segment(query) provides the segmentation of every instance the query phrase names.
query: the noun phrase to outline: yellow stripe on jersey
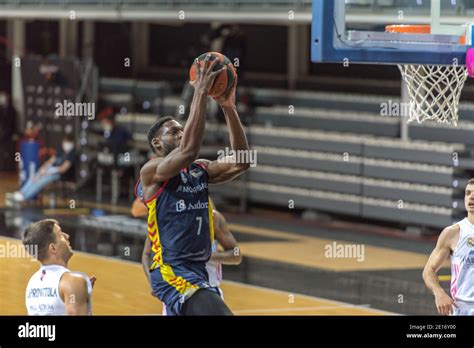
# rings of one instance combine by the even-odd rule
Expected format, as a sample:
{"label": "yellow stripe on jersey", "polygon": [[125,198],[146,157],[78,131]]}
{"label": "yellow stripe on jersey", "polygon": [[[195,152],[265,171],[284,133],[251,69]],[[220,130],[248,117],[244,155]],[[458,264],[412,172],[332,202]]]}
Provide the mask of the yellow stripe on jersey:
{"label": "yellow stripe on jersey", "polygon": [[188,296],[192,294],[196,290],[200,288],[196,285],[192,284],[185,279],[181,276],[176,276],[173,271],[171,265],[161,264],[159,269],[163,279],[170,285],[174,287],[180,294]]}
{"label": "yellow stripe on jersey", "polygon": [[168,284],[172,286],[181,294],[187,296],[193,293],[199,287],[190,283],[181,276],[176,277],[170,265],[164,264],[162,257],[162,250],[160,242],[158,223],[156,216],[156,204],[157,200],[154,199],[146,204],[149,210],[148,219],[148,235],[151,241],[152,246],[152,250],[155,254],[150,269],[152,271],[158,268],[162,277]]}
{"label": "yellow stripe on jersey", "polygon": [[158,222],[156,216],[156,205],[157,201],[158,200],[154,199],[147,203],[148,211],[148,236],[151,242],[151,248],[154,253],[153,261],[150,270],[153,270],[159,267],[162,263],[162,250],[161,246],[160,241],[158,226]]}
{"label": "yellow stripe on jersey", "polygon": [[[186,297],[192,295],[199,287],[189,282],[181,276],[176,277],[171,266],[163,263],[162,254],[162,248],[160,242],[158,223],[156,216],[156,208],[157,200],[155,199],[147,203],[148,211],[148,236],[151,240],[152,250],[155,253],[152,264],[150,267],[150,272],[158,268],[162,277],[167,283],[175,288],[178,292]],[[210,235],[211,243],[214,239],[213,207],[212,201],[209,196],[209,203],[208,207]]]}
{"label": "yellow stripe on jersey", "polygon": [[210,235],[211,243],[213,242],[215,237],[214,233],[214,229],[213,214],[214,206],[213,202],[209,196],[208,198],[209,202],[208,207],[209,219],[209,223]]}

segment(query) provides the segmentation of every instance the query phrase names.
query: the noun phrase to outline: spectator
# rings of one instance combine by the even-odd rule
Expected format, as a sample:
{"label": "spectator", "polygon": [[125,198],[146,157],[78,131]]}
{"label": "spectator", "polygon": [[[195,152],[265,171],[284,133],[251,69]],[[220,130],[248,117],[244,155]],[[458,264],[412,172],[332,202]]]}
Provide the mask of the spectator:
{"label": "spectator", "polygon": [[130,147],[131,136],[128,130],[124,127],[116,123],[116,110],[110,107],[103,110],[99,113],[98,117],[100,121],[103,132],[103,140],[102,145],[115,155],[126,152]]}
{"label": "spectator", "polygon": [[24,201],[30,200],[36,196],[44,187],[53,182],[60,180],[66,181],[70,180],[74,180],[74,175],[75,171],[74,167],[76,154],[74,147],[74,138],[70,135],[65,135],[62,144],[62,149],[57,152],[57,154],[49,158],[40,168],[36,174],[29,178],[20,190],[6,195],[7,201],[6,200],[7,206],[11,206],[15,203],[20,203]]}

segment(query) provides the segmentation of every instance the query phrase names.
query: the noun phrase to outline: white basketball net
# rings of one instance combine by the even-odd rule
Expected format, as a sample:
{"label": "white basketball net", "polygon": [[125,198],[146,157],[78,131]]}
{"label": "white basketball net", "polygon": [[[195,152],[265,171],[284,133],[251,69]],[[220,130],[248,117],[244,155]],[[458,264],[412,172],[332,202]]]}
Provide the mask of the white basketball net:
{"label": "white basketball net", "polygon": [[403,77],[407,84],[410,101],[409,122],[417,121],[419,123],[430,120],[457,126],[458,118],[459,102],[461,93],[468,75],[467,70],[465,66],[450,65],[398,65]]}

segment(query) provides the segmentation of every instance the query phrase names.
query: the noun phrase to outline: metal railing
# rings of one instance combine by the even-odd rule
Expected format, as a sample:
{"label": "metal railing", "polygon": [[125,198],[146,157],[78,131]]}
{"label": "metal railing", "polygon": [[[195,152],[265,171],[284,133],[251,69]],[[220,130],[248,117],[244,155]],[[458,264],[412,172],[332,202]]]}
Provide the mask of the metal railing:
{"label": "metal railing", "polygon": [[159,7],[163,8],[186,7],[210,7],[249,8],[289,7],[301,8],[304,7],[311,8],[312,0],[296,0],[292,1],[284,0],[267,0],[263,1],[247,0],[153,0],[64,0],[0,0],[0,6],[25,6],[32,7],[55,6],[60,6],[64,7],[73,6],[102,7]]}

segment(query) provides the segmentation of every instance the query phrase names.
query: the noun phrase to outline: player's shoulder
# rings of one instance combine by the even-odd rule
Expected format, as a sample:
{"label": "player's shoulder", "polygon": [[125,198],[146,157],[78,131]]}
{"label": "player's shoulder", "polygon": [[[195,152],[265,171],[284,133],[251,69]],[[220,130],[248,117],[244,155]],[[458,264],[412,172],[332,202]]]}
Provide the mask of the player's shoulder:
{"label": "player's shoulder", "polygon": [[80,274],[72,272],[65,272],[61,278],[60,285],[60,286],[64,288],[75,289],[82,288],[87,289],[87,282],[84,276]]}
{"label": "player's shoulder", "polygon": [[157,165],[158,165],[165,159],[162,157],[154,157],[150,159],[141,167],[140,171],[140,175],[141,177],[145,176],[145,177],[151,173],[154,173],[156,170]]}
{"label": "player's shoulder", "polygon": [[152,157],[154,158],[150,158],[142,167],[141,170],[145,170],[150,167],[154,167],[162,161],[164,160],[164,157]]}
{"label": "player's shoulder", "polygon": [[460,231],[460,226],[459,222],[458,222],[444,228],[445,229],[441,232],[447,235],[455,235],[459,233]]}
{"label": "player's shoulder", "polygon": [[207,170],[209,165],[211,162],[210,160],[204,159],[198,159],[193,162],[202,168],[206,170]]}
{"label": "player's shoulder", "polygon": [[441,233],[438,238],[438,243],[440,244],[444,244],[448,245],[452,244],[453,241],[457,239],[460,233],[460,227],[459,223],[456,223],[446,227]]}

